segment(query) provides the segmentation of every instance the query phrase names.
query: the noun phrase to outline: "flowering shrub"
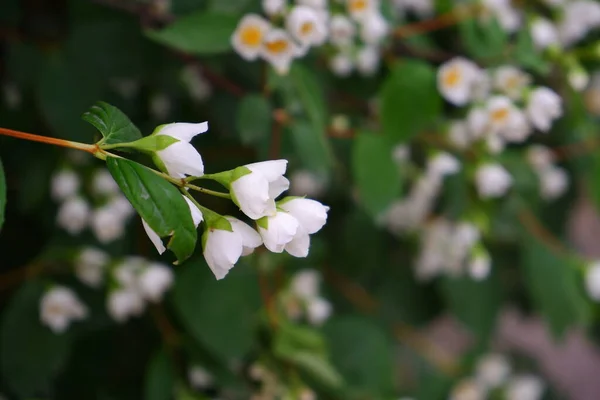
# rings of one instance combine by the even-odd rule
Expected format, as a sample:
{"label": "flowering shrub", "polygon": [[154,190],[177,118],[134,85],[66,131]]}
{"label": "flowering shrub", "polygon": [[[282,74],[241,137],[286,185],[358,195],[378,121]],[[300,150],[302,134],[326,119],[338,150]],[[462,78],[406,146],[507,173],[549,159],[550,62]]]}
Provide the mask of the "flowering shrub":
{"label": "flowering shrub", "polygon": [[70,1],[54,6],[10,0],[0,14],[3,40],[0,117],[0,395],[10,399],[340,399],[586,399],[600,396],[597,380],[584,373],[600,368],[596,313],[600,295],[600,252],[595,242],[600,194],[597,120],[600,115],[600,3],[590,0],[252,0],[191,2],[180,0]]}

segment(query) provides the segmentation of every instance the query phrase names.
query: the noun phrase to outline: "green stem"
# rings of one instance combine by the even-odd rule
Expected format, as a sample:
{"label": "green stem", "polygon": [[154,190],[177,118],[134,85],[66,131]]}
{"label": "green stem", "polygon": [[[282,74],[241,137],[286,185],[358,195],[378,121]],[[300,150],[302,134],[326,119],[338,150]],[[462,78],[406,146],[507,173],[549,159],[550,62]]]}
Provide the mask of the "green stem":
{"label": "green stem", "polygon": [[231,195],[228,193],[226,193],[215,191],[201,187],[185,183],[187,184],[184,185],[192,190],[193,190],[210,195],[226,199],[231,199]]}

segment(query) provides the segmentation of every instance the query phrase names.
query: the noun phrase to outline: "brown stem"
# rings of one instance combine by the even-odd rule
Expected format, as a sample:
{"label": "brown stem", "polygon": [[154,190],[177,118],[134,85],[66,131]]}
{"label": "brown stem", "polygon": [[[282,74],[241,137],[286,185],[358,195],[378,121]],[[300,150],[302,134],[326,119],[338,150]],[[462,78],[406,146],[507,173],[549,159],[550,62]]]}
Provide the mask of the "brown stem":
{"label": "brown stem", "polygon": [[430,32],[454,25],[461,21],[471,17],[478,11],[479,7],[476,3],[475,5],[458,6],[450,12],[443,14],[432,19],[422,21],[402,26],[396,29],[393,35],[398,38],[404,38],[425,33]]}
{"label": "brown stem", "polygon": [[97,151],[97,146],[95,145],[86,144],[48,137],[18,131],[5,128],[0,128],[0,135],[8,136],[25,140],[43,143],[80,150],[93,154]]}

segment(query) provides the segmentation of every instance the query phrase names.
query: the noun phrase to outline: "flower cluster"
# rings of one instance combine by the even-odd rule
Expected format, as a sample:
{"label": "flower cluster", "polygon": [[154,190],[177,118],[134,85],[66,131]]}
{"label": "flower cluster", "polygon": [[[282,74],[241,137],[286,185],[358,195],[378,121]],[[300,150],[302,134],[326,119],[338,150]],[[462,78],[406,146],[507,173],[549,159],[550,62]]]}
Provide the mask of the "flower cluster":
{"label": "flower cluster", "polygon": [[46,325],[56,334],[65,332],[73,321],[82,320],[87,316],[88,310],[71,289],[63,286],[54,286],[46,291],[40,302],[40,319],[42,323]]}
{"label": "flower cluster", "polygon": [[72,235],[78,234],[88,227],[90,228],[99,242],[105,244],[115,241],[124,235],[127,222],[132,218],[135,213],[133,208],[121,192],[118,186],[108,171],[104,169],[94,169],[91,173],[89,188],[82,187],[83,177],[73,169],[64,168],[54,173],[51,182],[51,191],[53,199],[61,204],[57,216],[57,224]]}
{"label": "flower cluster", "polygon": [[292,278],[290,285],[289,290],[282,294],[282,302],[287,315],[293,320],[299,319],[304,315],[310,324],[318,326],[322,324],[332,315],[332,307],[328,300],[319,295],[319,289],[321,278],[319,273],[314,270],[303,270],[296,273]]}
{"label": "flower cluster", "polygon": [[513,374],[512,367],[507,359],[503,354],[491,353],[483,356],[478,359],[476,364],[475,373],[470,377],[464,378],[455,385],[451,392],[449,400],[465,400],[494,398],[510,400],[537,400],[541,399],[545,389],[544,383],[538,376],[528,373],[523,373]]}
{"label": "flower cluster", "polygon": [[528,150],[527,159],[539,179],[540,197],[545,200],[553,200],[561,196],[567,190],[569,182],[569,177],[566,171],[562,168],[555,165],[555,160],[554,153],[546,147],[541,145],[531,145]]}
{"label": "flower cluster", "polygon": [[334,55],[329,60],[332,71],[341,76],[347,76],[355,69],[366,75],[371,75],[378,69],[380,58],[380,47],[389,31],[388,23],[381,13],[379,0],[342,0],[330,5],[327,0],[296,0],[293,5],[288,5],[286,0],[262,0],[263,11],[269,16],[270,21],[257,14],[248,14],[242,18],[231,40],[233,47],[240,56],[249,61],[261,58],[268,62],[280,74],[287,74],[294,59],[305,56],[311,47],[319,47],[327,45],[333,48]]}

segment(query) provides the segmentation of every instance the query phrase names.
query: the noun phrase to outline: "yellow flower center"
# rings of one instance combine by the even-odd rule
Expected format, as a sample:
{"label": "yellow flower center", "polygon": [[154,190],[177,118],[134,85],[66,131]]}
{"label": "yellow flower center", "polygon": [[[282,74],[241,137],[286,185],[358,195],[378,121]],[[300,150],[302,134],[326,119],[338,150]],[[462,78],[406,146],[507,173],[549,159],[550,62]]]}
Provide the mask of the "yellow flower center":
{"label": "yellow flower center", "polygon": [[314,24],[311,22],[306,22],[301,25],[300,30],[301,35],[306,36],[310,35],[313,32],[314,28]]}
{"label": "yellow flower center", "polygon": [[240,35],[241,42],[245,45],[252,47],[256,47],[260,45],[263,37],[261,29],[259,27],[252,25],[253,26],[248,26],[243,29]]}
{"label": "yellow flower center", "polygon": [[350,0],[348,3],[348,7],[351,12],[359,12],[363,11],[367,8],[368,4],[368,0]]}
{"label": "yellow flower center", "polygon": [[494,123],[501,123],[505,120],[506,120],[509,115],[509,110],[506,108],[499,108],[501,109],[494,110],[491,114],[491,118]]}
{"label": "yellow flower center", "polygon": [[276,54],[284,53],[288,48],[289,46],[289,42],[283,39],[278,39],[268,42],[265,43],[265,46],[269,52]]}
{"label": "yellow flower center", "polygon": [[457,66],[453,66],[446,72],[443,78],[443,80],[444,86],[449,87],[453,87],[459,84],[462,78],[460,68]]}

